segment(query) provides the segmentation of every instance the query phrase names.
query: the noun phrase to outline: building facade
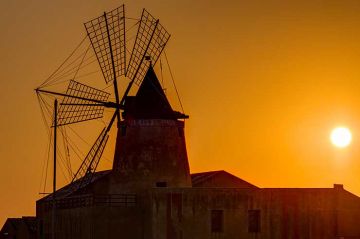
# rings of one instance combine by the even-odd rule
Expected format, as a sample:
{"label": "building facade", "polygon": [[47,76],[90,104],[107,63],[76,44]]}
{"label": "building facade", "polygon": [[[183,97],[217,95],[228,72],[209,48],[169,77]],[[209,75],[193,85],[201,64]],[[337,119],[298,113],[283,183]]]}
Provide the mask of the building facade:
{"label": "building facade", "polygon": [[36,217],[26,216],[28,217],[16,218],[8,218],[0,231],[0,239],[36,239],[37,237],[37,222]]}
{"label": "building facade", "polygon": [[[56,239],[96,239],[100,238],[117,239],[218,239],[256,238],[269,239],[320,239],[343,238],[350,239],[360,238],[360,198],[347,191],[340,185],[334,185],[334,188],[308,188],[304,189],[278,188],[259,188],[225,171],[218,171],[190,174],[185,141],[183,120],[187,116],[173,110],[170,105],[151,66],[136,95],[126,99],[122,120],[119,125],[113,166],[112,170],[96,172],[86,184],[80,185],[78,180],[56,191],[55,227]],[[53,201],[51,194],[36,202],[37,238],[46,239],[52,238]]]}

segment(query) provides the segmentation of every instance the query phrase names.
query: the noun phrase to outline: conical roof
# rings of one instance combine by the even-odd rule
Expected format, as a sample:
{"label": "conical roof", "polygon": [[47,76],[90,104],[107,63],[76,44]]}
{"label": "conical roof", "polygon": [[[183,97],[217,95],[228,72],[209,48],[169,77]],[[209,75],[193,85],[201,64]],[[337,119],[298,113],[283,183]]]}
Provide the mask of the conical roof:
{"label": "conical roof", "polygon": [[150,66],[137,92],[136,96],[126,98],[124,116],[133,118],[142,119],[170,119],[185,118],[185,115],[182,114],[173,110],[167,98],[155,73],[153,67]]}

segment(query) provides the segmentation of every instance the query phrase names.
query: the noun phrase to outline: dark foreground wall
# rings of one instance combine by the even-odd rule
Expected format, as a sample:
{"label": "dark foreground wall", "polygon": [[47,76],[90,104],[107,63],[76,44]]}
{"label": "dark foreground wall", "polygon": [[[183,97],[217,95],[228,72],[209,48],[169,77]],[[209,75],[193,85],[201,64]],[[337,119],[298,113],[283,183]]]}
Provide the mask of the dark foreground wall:
{"label": "dark foreground wall", "polygon": [[160,239],[201,238],[270,238],[274,239],[287,238],[312,238],[317,239],[324,238],[360,238],[360,229],[359,225],[360,213],[360,202],[359,198],[341,189],[260,189],[256,190],[240,189],[158,189],[153,195],[153,226],[154,238]]}
{"label": "dark foreground wall", "polygon": [[[143,201],[139,195],[132,194],[92,195],[89,194],[58,200],[56,210],[56,239],[90,239],[103,238],[107,239],[128,238],[134,239],[147,238],[143,236],[151,234],[149,224],[149,211],[145,211],[144,204],[138,202]],[[38,238],[45,239],[50,239],[52,234],[52,204],[49,200],[48,202],[42,202],[37,204],[38,232]]]}
{"label": "dark foreground wall", "polygon": [[[215,238],[228,239],[248,238],[277,239],[353,239],[360,238],[360,199],[340,187],[324,189],[286,189],[228,188],[154,188],[145,193],[139,194],[92,194],[66,198],[58,201],[56,213],[57,217],[56,226],[57,239],[95,239],[99,238],[113,239],[117,238],[126,239],[211,239]],[[37,218],[39,222],[39,238],[51,238],[51,201],[42,201],[37,204]]]}
{"label": "dark foreground wall", "polygon": [[8,218],[3,226],[0,231],[0,239],[35,239],[37,238],[36,231],[36,218],[31,216],[25,216],[21,218]]}

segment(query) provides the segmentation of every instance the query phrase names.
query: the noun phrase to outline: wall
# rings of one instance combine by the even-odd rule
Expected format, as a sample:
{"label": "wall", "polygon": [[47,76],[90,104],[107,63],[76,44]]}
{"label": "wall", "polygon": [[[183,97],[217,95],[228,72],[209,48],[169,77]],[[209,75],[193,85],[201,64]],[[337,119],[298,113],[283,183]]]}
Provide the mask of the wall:
{"label": "wall", "polygon": [[[347,238],[358,238],[360,234],[357,224],[360,214],[360,210],[351,210],[360,207],[359,199],[343,190],[338,192],[334,189],[215,189],[204,188],[189,189],[155,189],[152,199],[153,221],[153,238],[166,239],[196,238],[200,239],[219,238],[258,238],[271,239],[292,238],[296,239]],[[211,210],[223,210],[223,232],[211,232]],[[260,210],[260,232],[249,232],[249,210]]]}
{"label": "wall", "polygon": [[[142,239],[144,234],[152,234],[148,231],[151,227],[145,227],[151,223],[146,221],[148,212],[140,202],[144,200],[136,195],[84,195],[85,199],[81,197],[69,197],[58,202],[56,212],[56,239],[78,239],[103,238],[112,239],[119,238],[120,234],[122,239]],[[52,218],[51,201],[38,203],[37,208],[37,216],[39,221],[38,234],[38,238],[51,239],[52,228],[51,226]]]}
{"label": "wall", "polygon": [[126,120],[121,122],[122,126],[118,133],[117,137],[113,168],[114,175],[110,184],[110,189],[112,193],[118,193],[125,190],[132,191],[135,189],[142,190],[151,188],[155,186],[157,182],[166,182],[167,187],[191,187],[191,181],[185,141],[184,132],[184,122],[175,120],[148,119],[142,120]]}

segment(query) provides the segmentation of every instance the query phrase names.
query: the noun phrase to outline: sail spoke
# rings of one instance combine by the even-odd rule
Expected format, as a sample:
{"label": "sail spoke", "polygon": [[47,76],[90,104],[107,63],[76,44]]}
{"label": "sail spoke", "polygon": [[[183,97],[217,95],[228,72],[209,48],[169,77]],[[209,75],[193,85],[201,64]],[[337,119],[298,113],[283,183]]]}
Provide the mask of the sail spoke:
{"label": "sail spoke", "polygon": [[[125,48],[125,15],[124,4],[122,6],[111,11],[107,12],[103,15],[88,22],[84,24],[89,38],[97,58],[105,80],[107,84],[112,81],[116,78],[125,74],[126,65]],[[115,71],[114,71],[111,58],[112,58],[111,54],[113,54],[114,65]],[[114,77],[114,72],[116,74]]]}
{"label": "sail spoke", "polygon": [[66,94],[61,103],[59,108],[58,119],[58,126],[76,123],[79,122],[91,120],[103,117],[104,109],[104,104],[98,103],[96,102],[106,102],[108,99],[110,94],[108,93],[72,80],[71,80],[67,89]]}
{"label": "sail spoke", "polygon": [[96,170],[98,164],[100,160],[106,145],[109,137],[108,132],[106,128],[104,128],[89,151],[76,173],[73,177],[70,186],[67,190],[67,193],[71,193],[86,185],[91,182],[93,176]]}
{"label": "sail spoke", "polygon": [[135,84],[140,85],[145,76],[150,64],[155,65],[159,57],[166,45],[170,37],[170,35],[162,25],[148,12],[144,9],[143,11],[134,45],[127,70],[127,77],[134,81]]}

